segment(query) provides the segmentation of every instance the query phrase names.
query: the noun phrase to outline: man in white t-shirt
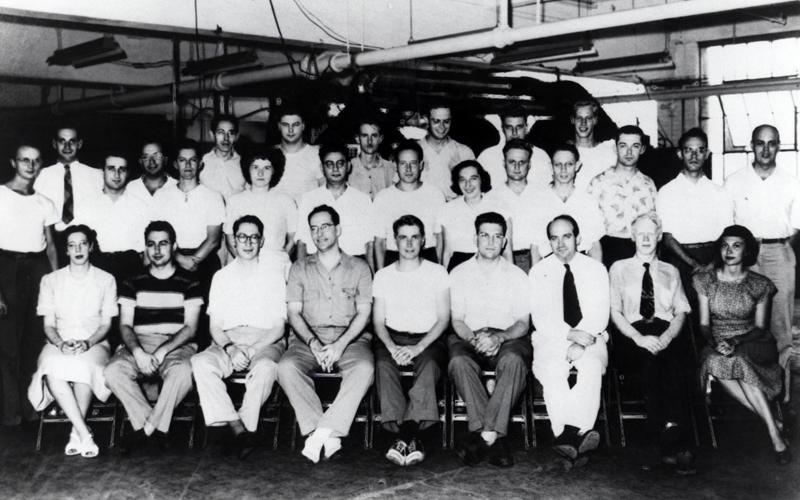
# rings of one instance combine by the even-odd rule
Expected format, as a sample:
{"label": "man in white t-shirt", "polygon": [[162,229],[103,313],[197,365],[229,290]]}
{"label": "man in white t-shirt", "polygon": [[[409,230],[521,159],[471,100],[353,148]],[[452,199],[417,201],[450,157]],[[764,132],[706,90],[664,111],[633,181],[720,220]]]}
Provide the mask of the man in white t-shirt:
{"label": "man in white t-shirt", "polygon": [[280,147],[286,158],[285,173],[275,188],[278,191],[283,192],[293,197],[295,202],[299,204],[303,194],[323,184],[324,180],[317,146],[307,144],[304,139],[305,121],[302,112],[296,108],[285,107],[278,111],[278,127],[281,137]]}
{"label": "man in white t-shirt", "polygon": [[599,104],[593,100],[579,100],[573,104],[571,120],[575,130],[574,143],[580,156],[583,166],[576,176],[575,181],[576,189],[585,190],[593,178],[607,169],[613,167],[617,161],[617,151],[615,142],[612,138],[602,142],[598,142],[595,137],[595,128],[599,119]]}
{"label": "man in white t-shirt", "polygon": [[456,141],[449,136],[452,122],[451,108],[448,104],[436,102],[429,106],[428,121],[428,133],[425,138],[418,140],[422,148],[425,164],[425,168],[422,173],[422,182],[432,185],[440,189],[447,199],[452,199],[457,196],[451,189],[451,169],[459,163],[465,160],[475,159],[474,153],[469,147]]}
{"label": "man in white t-shirt", "polygon": [[[381,411],[381,421],[383,428],[394,436],[394,441],[386,454],[388,461],[403,466],[417,464],[426,457],[418,433],[439,421],[437,387],[447,355],[447,349],[440,337],[449,324],[450,302],[447,271],[442,266],[423,259],[420,254],[424,244],[424,226],[421,220],[412,215],[403,215],[394,222],[393,231],[399,251],[399,261],[376,272],[373,284],[373,325],[380,342],[375,343],[375,376]],[[414,380],[406,398],[402,391],[401,370],[414,371]]]}
{"label": "man in white t-shirt", "polygon": [[241,158],[234,145],[239,137],[239,120],[233,115],[222,114],[214,117],[211,123],[209,134],[214,142],[214,147],[201,158],[203,166],[200,175],[200,183],[220,193],[226,201],[232,195],[244,190],[245,182],[241,169]]}
{"label": "man in white t-shirt", "polygon": [[162,143],[155,141],[148,141],[143,144],[139,161],[140,169],[142,173],[140,177],[129,182],[126,187],[127,194],[136,198],[143,202],[150,210],[156,192],[164,187],[169,187],[177,185],[177,181],[167,173],[168,157],[164,155]]}
{"label": "man in white t-shirt", "polygon": [[53,239],[53,226],[59,219],[53,202],[34,190],[34,182],[41,169],[42,162],[40,150],[28,144],[22,144],[15,151],[15,156],[10,160],[15,176],[0,188],[0,382],[3,386],[1,415],[3,425],[18,425],[21,421],[35,418],[36,414],[30,405],[24,391],[27,384],[36,370],[36,359],[45,340],[41,319],[37,318],[36,311],[41,277],[57,268],[56,248]]}
{"label": "man in white t-shirt", "polygon": [[[485,150],[478,156],[478,161],[490,175],[492,186],[499,186],[506,182],[507,176],[504,151],[506,144],[513,139],[524,140],[527,132],[527,113],[522,107],[514,106],[500,114],[503,138],[500,143]],[[550,158],[546,151],[534,146],[530,145],[531,150],[528,161],[527,183],[534,187],[543,188],[548,187],[552,179],[552,168]]]}
{"label": "man in white t-shirt", "polygon": [[[264,242],[264,225],[256,216],[246,215],[234,221],[232,230],[237,257],[214,275],[209,295],[210,332],[213,342],[209,348],[191,358],[192,369],[206,425],[213,426],[227,424],[234,437],[234,447],[242,459],[246,458],[256,447],[254,434],[258,426],[261,408],[271,393],[277,377],[277,363],[285,350],[284,339],[286,316],[284,269],[289,260],[285,252],[275,251],[260,252]],[[235,372],[245,372],[245,390],[240,408],[236,411],[223,381]]]}
{"label": "man in white t-shirt", "polygon": [[424,247],[421,252],[423,257],[432,262],[438,262],[436,249],[443,245],[439,234],[434,234],[435,220],[445,203],[445,197],[438,188],[423,183],[420,178],[423,170],[423,153],[418,141],[404,140],[396,148],[395,153],[399,180],[396,184],[379,192],[373,204],[373,211],[375,219],[375,265],[377,270],[398,260],[398,250],[392,234],[392,223],[403,215],[410,214],[420,218],[426,230]]}
{"label": "man in white t-shirt", "polygon": [[[513,466],[513,458],[506,438],[510,414],[525,387],[532,356],[532,350],[529,337],[530,323],[526,298],[529,294],[525,273],[501,255],[503,247],[507,244],[505,217],[495,212],[480,214],[475,220],[477,255],[458,266],[451,273],[451,302],[453,335],[448,338],[450,357],[448,373],[466,404],[470,434],[457,448],[458,457],[467,465],[477,465],[488,453],[490,463],[500,467]],[[489,395],[480,377],[481,369],[493,369],[496,374],[494,391]]]}

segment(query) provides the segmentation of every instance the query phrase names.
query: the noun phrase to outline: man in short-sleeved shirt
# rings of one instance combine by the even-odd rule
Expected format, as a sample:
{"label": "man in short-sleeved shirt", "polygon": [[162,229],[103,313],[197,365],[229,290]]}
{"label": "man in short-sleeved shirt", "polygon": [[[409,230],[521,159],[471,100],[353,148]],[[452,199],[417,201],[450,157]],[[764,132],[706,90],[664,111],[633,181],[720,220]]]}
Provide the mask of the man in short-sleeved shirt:
{"label": "man in short-sleeved shirt", "polygon": [[[364,331],[370,316],[372,297],[372,281],[369,267],[364,260],[344,254],[338,246],[338,237],[341,232],[338,213],[331,207],[324,205],[313,209],[307,220],[318,252],[295,262],[291,267],[287,288],[288,318],[294,333],[278,367],[279,381],[294,410],[301,433],[307,436],[302,454],[314,463],[319,461],[324,450],[324,456],[329,458],[341,448],[341,437],[347,435],[360,403],[372,383],[374,367],[370,345],[371,335]],[[310,374],[313,370],[341,373],[342,381],[336,401],[324,411]]]}
{"label": "man in short-sleeved shirt", "polygon": [[34,182],[41,169],[42,162],[40,152],[37,148],[24,144],[15,149],[15,156],[10,160],[15,175],[10,181],[0,187],[0,382],[4,388],[1,412],[3,425],[18,425],[21,421],[35,418],[36,414],[22,391],[36,370],[36,361],[45,339],[41,321],[35,316],[41,278],[57,267],[56,249],[53,239],[53,225],[59,220],[53,201],[34,190]]}
{"label": "man in short-sleeved shirt", "polygon": [[445,204],[445,198],[441,191],[421,181],[421,174],[423,170],[423,156],[422,149],[416,141],[407,140],[400,143],[396,149],[398,180],[396,184],[380,192],[374,201],[373,210],[375,217],[375,266],[379,269],[396,261],[398,256],[396,243],[392,234],[392,223],[402,215],[411,214],[420,219],[426,228],[425,245],[422,251],[423,258],[437,263],[437,246],[441,244],[438,236],[433,232],[437,216]]}
{"label": "man in short-sleeved shirt", "polygon": [[450,172],[455,165],[465,160],[475,159],[474,153],[469,147],[454,140],[449,135],[452,122],[452,115],[450,105],[440,104],[434,104],[429,107],[428,132],[425,138],[418,140],[423,150],[425,166],[421,178],[422,182],[440,189],[448,200],[457,197],[451,189],[451,176]]}
{"label": "man in short-sleeved shirt", "polygon": [[[380,341],[375,344],[376,383],[381,409],[381,421],[383,428],[393,436],[393,443],[385,455],[388,460],[398,465],[404,466],[416,464],[426,457],[418,433],[439,421],[437,387],[447,355],[446,345],[440,337],[449,324],[450,307],[448,277],[444,267],[423,259],[420,254],[424,241],[424,227],[421,221],[412,215],[404,215],[392,225],[399,251],[399,261],[376,272],[373,288],[374,301],[373,322],[376,334]],[[400,371],[404,369],[413,371],[414,379],[407,398],[403,393]]]}
{"label": "man in short-sleeved shirt", "polygon": [[290,196],[299,204],[303,194],[320,186],[324,182],[317,146],[307,144],[304,139],[305,121],[300,110],[287,108],[279,110],[278,126],[281,137],[280,147],[286,158],[285,172],[275,189]]}
{"label": "man in short-sleeved shirt", "polygon": [[619,128],[616,139],[618,158],[615,166],[606,170],[590,181],[588,193],[596,198],[604,218],[606,235],[601,239],[603,262],[607,268],[617,260],[631,257],[635,252],[635,247],[631,239],[630,224],[638,215],[656,210],[656,187],[652,179],[640,172],[637,166],[640,155],[645,152],[644,134],[639,127],[629,125]]}
{"label": "man in short-sleeved shirt", "polygon": [[177,185],[177,181],[167,173],[166,167],[168,159],[164,154],[162,146],[159,142],[151,141],[143,144],[139,161],[140,170],[142,171],[141,177],[130,181],[126,187],[126,192],[130,195],[138,199],[150,209],[156,192],[165,187],[172,187]]}
{"label": "man in short-sleeved shirt", "polygon": [[689,415],[686,397],[685,360],[689,354],[684,338],[680,335],[690,306],[682,287],[678,270],[673,266],[658,259],[656,253],[661,234],[660,220],[653,212],[638,217],[632,224],[632,233],[636,248],[636,256],[615,262],[609,271],[611,318],[615,325],[613,346],[615,367],[624,374],[633,373],[640,376],[645,395],[649,433],[653,440],[661,445],[661,458],[664,463],[675,464],[677,473],[688,474],[694,472],[693,457],[688,445]]}
{"label": "man in short-sleeved shirt", "polygon": [[[213,342],[209,348],[190,359],[206,426],[227,424],[234,437],[234,445],[240,458],[246,458],[255,448],[254,432],[257,430],[261,408],[271,393],[277,377],[277,364],[285,349],[284,339],[286,315],[284,267],[289,257],[282,251],[262,251],[264,226],[256,216],[246,215],[234,222],[233,232],[237,257],[214,275],[209,295],[210,332]],[[234,373],[246,371],[245,389],[240,408],[236,411],[223,381]]]}
{"label": "man in short-sleeved shirt", "polygon": [[[130,452],[146,435],[163,443],[169,429],[174,409],[192,389],[192,379],[190,359],[198,347],[191,341],[194,337],[203,300],[202,291],[197,280],[174,263],[173,255],[176,249],[174,228],[166,221],[153,221],[145,229],[145,246],[149,264],[143,272],[124,281],[119,290],[121,345],[105,369],[106,383],[124,407],[134,430],[120,445],[124,452]],[[155,377],[163,379],[160,394],[154,406],[147,399],[138,383],[139,379],[151,379]]]}
{"label": "man in short-sleeved shirt", "polygon": [[748,227],[760,242],[760,249],[754,270],[768,277],[779,291],[773,296],[770,321],[770,330],[777,340],[781,366],[785,367],[791,353],[795,287],[795,256],[791,243],[797,237],[800,226],[800,183],[793,175],[776,167],[776,159],[780,146],[779,131],[773,125],[760,125],[753,130],[751,143],[754,154],[753,164],[731,175],[726,181],[724,187],[734,203],[734,223]]}
{"label": "man in short-sleeved shirt", "polygon": [[235,143],[239,136],[239,123],[237,118],[231,115],[218,115],[212,120],[209,134],[214,142],[214,148],[202,157],[203,166],[199,176],[200,183],[221,194],[226,201],[231,196],[244,190],[245,182],[241,169],[241,157],[235,149]]}
{"label": "man in short-sleeved shirt", "polygon": [[[467,407],[470,435],[458,446],[457,453],[463,462],[469,465],[477,465],[488,453],[490,463],[503,467],[514,465],[509,445],[506,439],[510,413],[525,388],[532,352],[528,336],[530,325],[527,302],[528,286],[524,272],[500,255],[503,246],[507,244],[505,219],[498,213],[491,212],[479,215],[475,220],[477,248],[477,255],[458,266],[451,273],[451,301],[453,334],[448,338],[450,354],[448,371]],[[494,391],[488,395],[480,377],[480,369],[493,369],[496,374]]]}
{"label": "man in short-sleeved shirt", "polygon": [[374,229],[372,215],[372,204],[368,195],[350,186],[348,180],[351,168],[347,160],[347,148],[340,144],[330,144],[320,147],[320,158],[322,162],[325,179],[325,185],[303,194],[298,210],[297,236],[298,244],[298,258],[302,259],[305,255],[316,251],[307,223],[308,214],[317,206],[328,205],[332,207],[340,214],[341,220],[340,224],[342,233],[339,239],[340,248],[349,255],[364,257],[373,269],[373,259],[372,242]]}
{"label": "man in short-sleeved shirt", "polygon": [[392,185],[396,174],[396,168],[394,163],[381,157],[379,150],[384,138],[380,116],[368,116],[361,119],[356,134],[356,139],[360,149],[359,155],[350,160],[351,173],[348,181],[351,186],[368,195],[373,201],[378,192]]}

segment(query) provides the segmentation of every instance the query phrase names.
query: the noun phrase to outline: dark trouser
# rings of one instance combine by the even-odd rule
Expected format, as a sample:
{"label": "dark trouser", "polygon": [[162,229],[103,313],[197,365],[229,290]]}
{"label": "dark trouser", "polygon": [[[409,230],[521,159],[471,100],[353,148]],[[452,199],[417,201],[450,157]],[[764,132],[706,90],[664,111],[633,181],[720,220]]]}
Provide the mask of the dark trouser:
{"label": "dark trouser", "polygon": [[[654,355],[645,349],[638,346],[629,338],[614,331],[613,366],[623,373],[634,373],[640,375],[642,388],[645,396],[648,427],[653,436],[660,436],[662,448],[669,453],[687,449],[689,444],[688,427],[689,417],[687,383],[684,374],[688,352],[684,335],[680,334],[672,341],[666,349]],[[669,327],[669,322],[656,318],[652,322],[638,321],[631,325],[643,335],[660,335]],[[662,432],[668,422],[678,424],[678,429],[666,433]]]}
{"label": "dark trouser", "polygon": [[603,236],[600,240],[601,247],[603,253],[602,260],[607,269],[616,261],[629,258],[635,256],[635,243],[629,238],[621,238],[609,236]]}
{"label": "dark trouser", "polygon": [[[399,433],[402,422],[411,421],[419,423],[419,429],[425,429],[439,420],[438,400],[436,391],[447,357],[447,349],[441,336],[415,358],[412,365],[401,367],[395,362],[386,346],[378,339],[374,341],[375,369],[375,381],[380,403],[382,425],[388,432]],[[399,346],[416,345],[425,334],[409,334],[388,329],[393,342]],[[408,400],[404,394],[401,381],[401,370],[413,370],[414,376],[412,385],[408,392]]]}
{"label": "dark trouser", "polygon": [[457,266],[473,257],[476,253],[458,252],[453,252],[450,259],[447,270],[449,272]]}
{"label": "dark trouser", "polygon": [[0,385],[2,392],[2,413],[4,422],[13,423],[20,417],[27,419],[32,418],[35,414],[27,399],[27,386],[36,370],[37,358],[45,342],[42,319],[37,316],[36,312],[41,278],[50,271],[50,265],[44,253],[19,253],[0,250],[0,286],[7,308],[6,314],[0,317]]}
{"label": "dark trouser", "polygon": [[532,265],[531,260],[531,254],[529,248],[524,250],[519,250],[513,251],[513,258],[514,264],[528,274]]}
{"label": "dark trouser", "polygon": [[[429,261],[434,263],[438,263],[438,259],[435,246],[434,247],[426,248],[421,251],[421,256],[425,259]],[[399,260],[399,252],[391,250],[386,250],[385,253],[384,268],[390,265]]]}
{"label": "dark trouser", "polygon": [[[481,430],[486,431],[496,431],[501,437],[506,435],[512,410],[526,386],[527,376],[531,367],[533,351],[530,338],[526,337],[507,341],[502,344],[497,355],[491,358],[478,354],[470,343],[453,334],[448,337],[450,356],[448,368],[449,375],[454,382],[459,393],[466,403],[469,429],[472,432]],[[490,397],[479,376],[482,369],[493,369],[496,373],[495,389]]]}

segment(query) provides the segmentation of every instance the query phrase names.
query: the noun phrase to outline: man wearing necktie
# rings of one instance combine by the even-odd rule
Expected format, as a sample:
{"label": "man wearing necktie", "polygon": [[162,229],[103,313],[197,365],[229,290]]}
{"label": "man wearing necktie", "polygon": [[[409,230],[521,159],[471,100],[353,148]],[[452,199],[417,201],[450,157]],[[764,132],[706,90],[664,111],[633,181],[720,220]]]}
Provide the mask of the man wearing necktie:
{"label": "man wearing necktie", "polygon": [[57,154],[57,159],[56,163],[43,169],[34,184],[34,190],[47,197],[54,203],[58,216],[58,221],[55,225],[56,233],[56,245],[59,250],[58,255],[60,265],[66,265],[66,256],[64,242],[60,235],[63,230],[73,222],[76,213],[80,213],[82,208],[75,207],[90,201],[94,198],[101,195],[104,183],[102,171],[81,163],[77,157],[84,142],[79,137],[77,129],[70,124],[57,129],[52,145]]}
{"label": "man wearing necktie", "polygon": [[652,212],[638,216],[632,223],[631,232],[636,249],[635,257],[614,262],[610,270],[611,319],[616,328],[613,332],[613,365],[623,373],[641,376],[641,384],[645,395],[648,426],[654,440],[660,443],[661,462],[673,466],[678,474],[691,474],[695,472],[693,455],[688,444],[688,411],[682,361],[687,358],[685,339],[679,336],[690,308],[682,286],[679,271],[673,266],[656,258],[656,249],[662,235],[660,218]]}
{"label": "man wearing necktie", "polygon": [[[609,311],[608,274],[601,263],[576,251],[580,241],[578,224],[569,215],[559,215],[548,224],[547,233],[553,253],[535,265],[531,270],[529,277],[531,292],[531,314],[535,329],[531,339],[534,348],[533,373],[542,385],[544,399],[555,439],[553,450],[576,466],[584,465],[588,460],[588,453],[599,445],[599,433],[593,429],[599,408],[603,374],[607,364],[606,333]],[[569,384],[570,370],[578,370],[574,386]]]}

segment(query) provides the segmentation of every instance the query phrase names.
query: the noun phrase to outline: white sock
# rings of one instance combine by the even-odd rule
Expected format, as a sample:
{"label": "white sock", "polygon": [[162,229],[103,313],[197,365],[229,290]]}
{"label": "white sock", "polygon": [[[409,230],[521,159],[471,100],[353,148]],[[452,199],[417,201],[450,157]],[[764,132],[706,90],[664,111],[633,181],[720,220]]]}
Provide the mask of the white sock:
{"label": "white sock", "polygon": [[305,441],[305,445],[301,453],[307,458],[314,463],[318,463],[320,459],[320,455],[323,445],[330,435],[332,431],[329,429],[319,428],[312,432]]}
{"label": "white sock", "polygon": [[494,443],[497,438],[497,432],[495,431],[482,431],[481,436],[486,443],[490,446],[494,444]]}
{"label": "white sock", "polygon": [[324,452],[325,458],[329,458],[333,456],[337,452],[341,449],[341,439],[337,437],[330,437],[324,441]]}

